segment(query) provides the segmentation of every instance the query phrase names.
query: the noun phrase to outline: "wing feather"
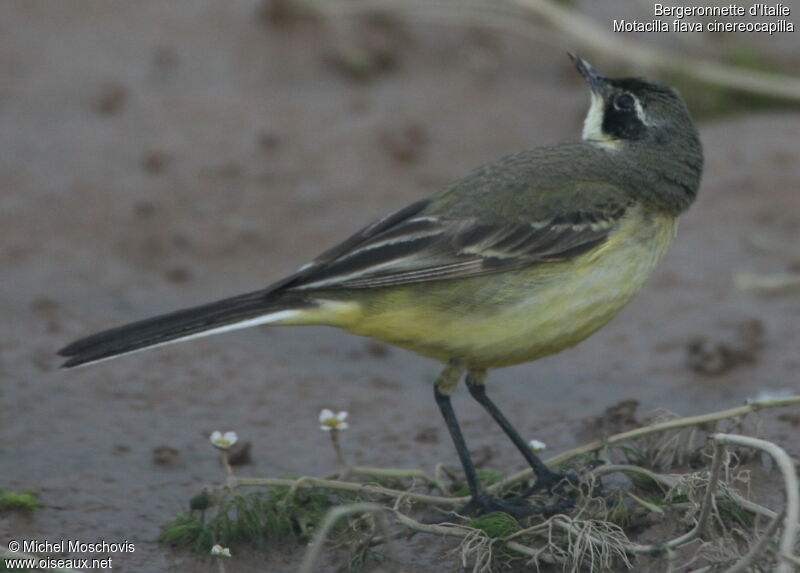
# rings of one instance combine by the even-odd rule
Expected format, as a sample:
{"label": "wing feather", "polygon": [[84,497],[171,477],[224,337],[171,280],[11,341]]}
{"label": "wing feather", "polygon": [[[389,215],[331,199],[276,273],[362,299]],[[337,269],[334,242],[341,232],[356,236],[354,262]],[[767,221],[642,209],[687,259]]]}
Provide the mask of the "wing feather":
{"label": "wing feather", "polygon": [[564,215],[549,220],[525,222],[518,221],[489,223],[476,217],[456,218],[424,214],[424,205],[416,204],[370,226],[322,255],[275,287],[293,291],[308,291],[345,288],[371,288],[400,285],[436,280],[470,277],[572,258],[591,249],[604,242],[620,217],[625,213],[624,207],[613,212],[613,217],[604,219],[579,213],[572,216]]}

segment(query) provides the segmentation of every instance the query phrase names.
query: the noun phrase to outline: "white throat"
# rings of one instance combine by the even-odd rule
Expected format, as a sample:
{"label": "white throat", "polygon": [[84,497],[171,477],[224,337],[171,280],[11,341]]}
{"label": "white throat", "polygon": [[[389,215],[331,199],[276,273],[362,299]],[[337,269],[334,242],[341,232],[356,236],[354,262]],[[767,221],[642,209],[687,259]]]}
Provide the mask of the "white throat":
{"label": "white throat", "polygon": [[607,135],[603,133],[602,126],[604,111],[604,102],[602,97],[591,91],[591,99],[589,111],[585,119],[582,134],[582,138],[587,141],[602,141],[608,139]]}

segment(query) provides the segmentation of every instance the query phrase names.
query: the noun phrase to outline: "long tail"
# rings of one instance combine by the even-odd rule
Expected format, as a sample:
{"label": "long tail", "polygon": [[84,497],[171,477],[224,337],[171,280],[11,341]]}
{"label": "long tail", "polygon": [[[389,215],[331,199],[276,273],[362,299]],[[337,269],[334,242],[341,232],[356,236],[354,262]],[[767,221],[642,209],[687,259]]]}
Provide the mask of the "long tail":
{"label": "long tail", "polygon": [[89,364],[145,349],[199,337],[261,324],[275,323],[300,312],[304,306],[308,306],[308,301],[294,296],[283,296],[275,297],[273,292],[262,290],[158,316],[104,331],[78,340],[59,350],[60,355],[69,358],[61,367],[68,368]]}

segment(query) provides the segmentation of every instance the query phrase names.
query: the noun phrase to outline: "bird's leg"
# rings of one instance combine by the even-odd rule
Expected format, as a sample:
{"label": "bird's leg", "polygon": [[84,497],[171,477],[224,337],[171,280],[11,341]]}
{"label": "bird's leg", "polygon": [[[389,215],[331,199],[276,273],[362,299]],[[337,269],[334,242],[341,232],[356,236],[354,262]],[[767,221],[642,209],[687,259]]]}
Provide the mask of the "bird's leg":
{"label": "bird's leg", "polygon": [[485,513],[496,511],[501,511],[518,516],[530,515],[541,511],[541,509],[508,503],[491,497],[481,489],[474,466],[459,424],[452,406],[450,397],[465,369],[458,363],[454,361],[449,364],[436,380],[434,387],[435,400],[441,412],[453,441],[462,465],[471,497],[468,503],[456,512],[460,514]]}
{"label": "bird's leg", "polygon": [[525,458],[536,474],[536,483],[519,497],[525,497],[538,491],[549,490],[556,484],[565,478],[573,477],[552,471],[543,463],[499,409],[487,395],[485,383],[486,375],[486,370],[470,370],[466,377],[466,384],[471,395],[487,411],[506,434]]}
{"label": "bird's leg", "polygon": [[479,485],[475,468],[453,408],[450,397],[465,369],[456,362],[450,362],[439,376],[434,385],[434,396],[455,446],[459,458],[464,471],[470,493],[474,498],[479,491]]}

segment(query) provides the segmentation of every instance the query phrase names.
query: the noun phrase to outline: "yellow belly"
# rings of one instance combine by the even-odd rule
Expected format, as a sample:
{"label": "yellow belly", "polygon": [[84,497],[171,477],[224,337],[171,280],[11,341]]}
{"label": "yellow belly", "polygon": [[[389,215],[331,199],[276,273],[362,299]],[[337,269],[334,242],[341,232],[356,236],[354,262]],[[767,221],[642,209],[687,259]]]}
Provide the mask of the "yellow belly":
{"label": "yellow belly", "polygon": [[607,241],[595,249],[569,261],[539,264],[528,268],[464,279],[447,280],[396,287],[357,291],[353,300],[337,297],[327,308],[324,304],[311,322],[330,324],[360,335],[372,337],[442,361],[459,359],[469,368],[487,368],[505,366],[537,359],[577,344],[609,321],[642,287],[667,250],[674,236],[676,223],[673,217],[634,209],[620,224]]}

